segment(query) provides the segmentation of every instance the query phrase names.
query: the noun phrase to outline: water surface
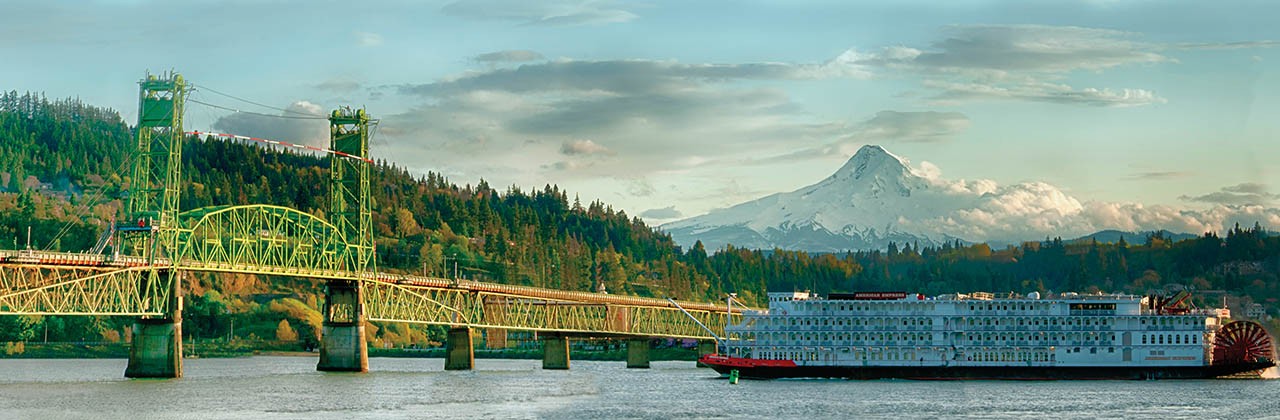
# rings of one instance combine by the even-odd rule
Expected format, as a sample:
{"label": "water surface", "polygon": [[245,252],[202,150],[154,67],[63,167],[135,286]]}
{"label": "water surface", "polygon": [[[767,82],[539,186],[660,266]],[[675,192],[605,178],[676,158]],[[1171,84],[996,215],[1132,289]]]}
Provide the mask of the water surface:
{"label": "water surface", "polygon": [[654,362],[652,369],[626,369],[623,362],[574,361],[569,371],[543,371],[538,360],[477,360],[475,371],[443,371],[443,359],[372,358],[368,374],[316,373],[314,357],[254,357],[250,358],[185,360],[185,378],[174,380],[130,380],[122,377],[126,361],[113,359],[0,360],[0,419],[282,419],[571,418],[761,418],[981,418],[985,419],[1090,418],[1233,419],[1280,418],[1280,381],[1272,380],[945,382],[893,380],[870,381],[808,380],[744,381],[732,386],[711,370],[695,368],[692,362]]}

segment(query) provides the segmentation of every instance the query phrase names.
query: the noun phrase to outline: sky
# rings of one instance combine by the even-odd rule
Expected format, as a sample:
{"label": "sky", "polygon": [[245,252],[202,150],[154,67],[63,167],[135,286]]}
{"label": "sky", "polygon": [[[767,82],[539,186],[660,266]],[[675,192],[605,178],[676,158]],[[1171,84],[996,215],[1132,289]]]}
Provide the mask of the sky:
{"label": "sky", "polygon": [[379,121],[370,154],[418,174],[435,171],[462,185],[484,180],[501,191],[512,185],[526,191],[554,183],[586,203],[596,199],[656,225],[815,183],[834,172],[862,145],[879,144],[935,180],[1025,191],[1024,199],[1055,197],[1025,208],[1012,196],[993,204],[999,211],[974,220],[1017,215],[1043,219],[1088,213],[1100,228],[1218,230],[1223,223],[1253,220],[1280,229],[1280,152],[1280,26],[1280,3],[1263,1],[748,1],[468,0],[450,1],[194,0],[0,1],[0,90],[36,91],[118,109],[129,122],[136,120],[137,82],[146,72],[180,71],[196,88],[188,104],[187,128],[319,145],[328,143],[323,120],[268,118],[224,108],[270,114],[325,113],[339,106],[365,107]]}

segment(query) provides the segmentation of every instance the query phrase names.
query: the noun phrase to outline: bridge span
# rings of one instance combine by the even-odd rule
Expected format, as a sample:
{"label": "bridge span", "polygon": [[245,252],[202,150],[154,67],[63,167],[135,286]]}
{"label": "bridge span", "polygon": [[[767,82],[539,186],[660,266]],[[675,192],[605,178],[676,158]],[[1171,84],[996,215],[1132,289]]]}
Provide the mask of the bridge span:
{"label": "bridge span", "polygon": [[[148,75],[139,82],[141,93],[130,193],[121,224],[110,226],[93,252],[0,251],[0,315],[66,315],[139,317],[132,330],[128,377],[182,377],[182,276],[188,272],[233,273],[322,279],[325,283],[318,371],[364,371],[368,369],[365,325],[366,321],[400,322],[448,326],[446,369],[471,369],[474,365],[472,329],[537,331],[543,343],[545,369],[569,368],[569,337],[628,338],[628,367],[647,367],[649,338],[663,337],[697,339],[706,343],[723,335],[724,326],[742,313],[739,309],[724,305],[570,291],[390,273],[378,271],[372,225],[373,204],[369,191],[369,117],[364,110],[338,109],[329,114],[331,147],[317,150],[328,154],[330,166],[329,207],[325,219],[291,208],[268,205],[220,206],[179,211],[182,142],[188,134],[182,126],[188,82],[174,72],[162,76]],[[711,346],[703,344],[699,351],[710,352]]]}

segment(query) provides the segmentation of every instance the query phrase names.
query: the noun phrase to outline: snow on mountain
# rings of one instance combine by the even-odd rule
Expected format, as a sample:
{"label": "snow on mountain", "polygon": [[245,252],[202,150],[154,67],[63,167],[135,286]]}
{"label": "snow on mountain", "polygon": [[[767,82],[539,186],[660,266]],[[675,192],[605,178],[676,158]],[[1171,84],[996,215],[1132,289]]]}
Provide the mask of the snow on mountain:
{"label": "snow on mountain", "polygon": [[988,180],[951,180],[942,178],[939,168],[925,162],[915,169],[908,161],[872,144],[860,148],[839,171],[815,184],[791,192],[779,193],[659,227],[687,248],[700,239],[710,251],[729,245],[759,249],[777,248],[818,252],[837,252],[854,249],[885,249],[890,242],[935,245],[954,240],[1008,244],[1051,237],[1078,237],[1110,228],[1122,231],[1221,232],[1233,224],[1280,226],[1280,210],[1257,205],[1217,206],[1202,210],[1124,202],[1080,201],[1052,185],[1038,181],[1004,185]]}
{"label": "snow on mountain", "polygon": [[907,162],[879,146],[869,145],[861,148],[843,167],[822,181],[792,192],[775,194],[696,217],[663,225],[662,229],[671,234],[678,243],[688,245],[700,238],[709,249],[717,249],[729,243],[742,247],[799,249],[811,251],[838,251],[850,249],[883,248],[891,241],[899,243],[918,242],[922,245],[937,245],[957,238],[947,233],[904,229],[904,224],[957,210],[962,206],[946,189],[911,169]]}

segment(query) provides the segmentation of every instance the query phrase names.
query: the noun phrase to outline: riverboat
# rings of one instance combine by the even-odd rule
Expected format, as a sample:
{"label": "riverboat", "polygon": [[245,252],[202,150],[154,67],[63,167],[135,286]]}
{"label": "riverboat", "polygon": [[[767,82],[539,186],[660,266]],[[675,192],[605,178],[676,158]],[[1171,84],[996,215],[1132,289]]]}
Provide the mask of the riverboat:
{"label": "riverboat", "polygon": [[717,353],[703,356],[699,361],[726,375],[736,370],[741,377],[759,379],[805,377],[865,379],[899,378],[914,379],[1152,379],[1207,378],[1256,373],[1276,365],[1271,335],[1255,321],[1229,320],[1229,312],[1223,309],[1199,309],[1188,306],[1186,292],[1170,297],[1068,293],[1041,300],[1039,294],[996,296],[990,293],[953,294],[934,297],[897,292],[832,293],[824,299],[810,292],[768,293],[768,310],[744,312],[739,323],[727,326]]}

